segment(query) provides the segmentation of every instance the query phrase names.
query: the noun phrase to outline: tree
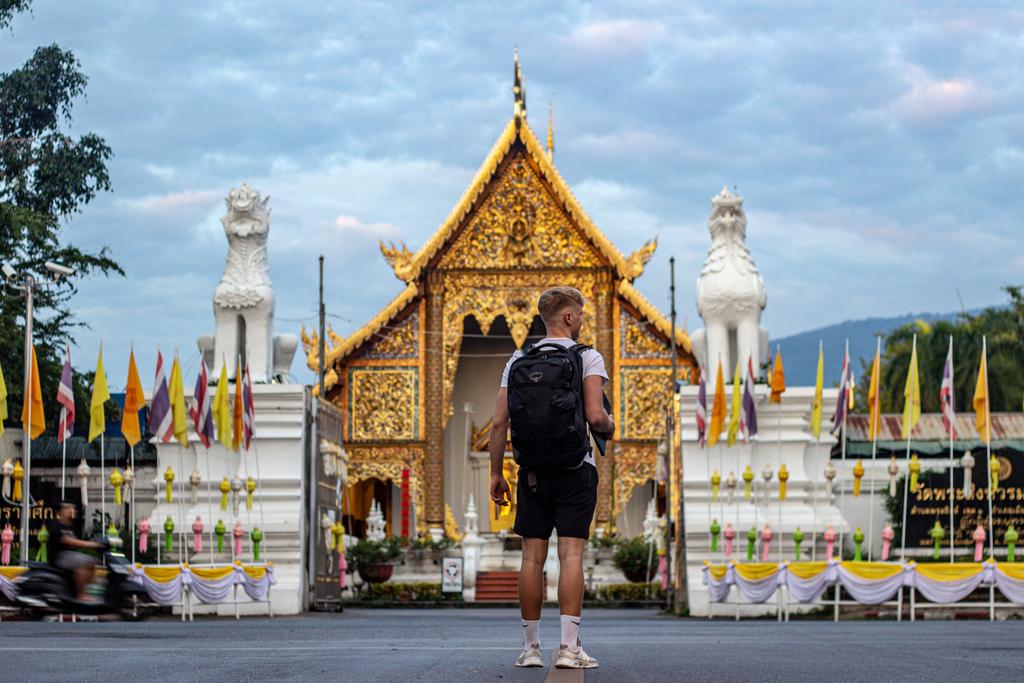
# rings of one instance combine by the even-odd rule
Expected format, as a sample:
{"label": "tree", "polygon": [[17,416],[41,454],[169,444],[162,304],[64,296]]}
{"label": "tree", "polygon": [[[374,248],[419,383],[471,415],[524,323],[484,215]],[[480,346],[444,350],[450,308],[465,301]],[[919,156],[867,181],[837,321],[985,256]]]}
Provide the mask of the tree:
{"label": "tree", "polygon": [[[21,274],[31,273],[36,279],[47,280],[46,261],[56,261],[75,269],[75,275],[52,288],[36,290],[34,333],[44,396],[55,397],[65,343],[84,322],[76,318],[69,305],[81,278],[93,275],[125,274],[105,247],[93,253],[72,245],[65,235],[68,223],[100,192],[111,190],[106,165],[112,151],[101,137],[87,132],[76,139],[69,135],[73,102],[84,95],[87,79],[74,55],[55,44],[38,48],[25,64],[11,71],[0,73],[0,262],[8,263]],[[5,287],[0,297],[0,362],[7,381],[10,424],[18,424],[22,399],[24,302]],[[7,29],[16,15],[30,8],[31,0],[0,0],[0,30]],[[46,400],[48,432],[53,433],[59,409],[54,400]],[[88,397],[88,391],[81,375],[76,373],[75,397]],[[78,409],[80,427],[88,424],[86,411]]]}
{"label": "tree", "polygon": [[[950,335],[954,344],[955,399],[958,412],[971,412],[984,336],[987,340],[990,410],[995,411],[1020,411],[1024,394],[1024,292],[1018,287],[1004,287],[1011,300],[1009,306],[986,309],[976,315],[964,314],[957,319],[940,321],[931,324],[920,321],[902,326],[889,333],[884,340],[880,376],[880,405],[882,412],[900,413],[904,404],[904,390],[915,334],[917,342],[922,412],[940,412],[939,393]],[[858,410],[866,412],[868,408],[867,395],[870,382],[871,359],[861,359],[862,371],[859,383]]]}

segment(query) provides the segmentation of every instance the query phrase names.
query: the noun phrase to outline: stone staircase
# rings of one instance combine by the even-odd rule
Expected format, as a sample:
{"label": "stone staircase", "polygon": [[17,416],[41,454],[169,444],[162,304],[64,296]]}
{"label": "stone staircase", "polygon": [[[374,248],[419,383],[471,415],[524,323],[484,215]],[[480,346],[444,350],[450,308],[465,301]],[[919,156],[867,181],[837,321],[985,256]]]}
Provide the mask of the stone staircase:
{"label": "stone staircase", "polygon": [[479,602],[516,602],[518,598],[518,571],[488,571],[478,573],[477,578],[475,600]]}

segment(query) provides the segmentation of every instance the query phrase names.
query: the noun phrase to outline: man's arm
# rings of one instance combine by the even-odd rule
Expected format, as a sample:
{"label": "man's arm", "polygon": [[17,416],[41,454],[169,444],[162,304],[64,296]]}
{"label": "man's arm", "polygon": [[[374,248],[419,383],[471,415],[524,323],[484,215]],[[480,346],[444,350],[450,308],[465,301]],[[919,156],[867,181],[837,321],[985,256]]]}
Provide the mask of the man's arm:
{"label": "man's arm", "polygon": [[596,432],[610,436],[614,433],[615,427],[613,419],[604,408],[603,395],[603,386],[604,378],[597,375],[592,375],[585,378],[583,383],[584,405],[585,418],[592,429]]}
{"label": "man's arm", "polygon": [[510,488],[504,477],[503,467],[505,450],[507,445],[508,429],[510,421],[507,402],[507,388],[499,388],[489,438],[490,472],[490,494],[492,501],[499,505],[507,505],[506,496],[510,499]]}

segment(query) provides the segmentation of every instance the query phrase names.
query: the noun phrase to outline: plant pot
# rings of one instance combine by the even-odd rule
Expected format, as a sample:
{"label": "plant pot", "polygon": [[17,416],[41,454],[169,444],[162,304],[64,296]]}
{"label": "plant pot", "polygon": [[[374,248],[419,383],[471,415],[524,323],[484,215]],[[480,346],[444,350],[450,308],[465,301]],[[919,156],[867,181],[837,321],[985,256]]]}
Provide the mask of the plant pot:
{"label": "plant pot", "polygon": [[602,564],[607,565],[612,564],[612,560],[614,553],[614,548],[599,548],[596,552],[595,564]]}
{"label": "plant pot", "polygon": [[651,565],[649,572],[646,567],[635,569],[631,569],[629,570],[623,569],[623,573],[628,581],[635,583],[646,583],[652,580],[657,573],[657,563]]}
{"label": "plant pot", "polygon": [[371,584],[381,583],[385,582],[391,578],[393,571],[393,565],[389,563],[387,564],[360,564],[359,569],[359,573],[365,582]]}

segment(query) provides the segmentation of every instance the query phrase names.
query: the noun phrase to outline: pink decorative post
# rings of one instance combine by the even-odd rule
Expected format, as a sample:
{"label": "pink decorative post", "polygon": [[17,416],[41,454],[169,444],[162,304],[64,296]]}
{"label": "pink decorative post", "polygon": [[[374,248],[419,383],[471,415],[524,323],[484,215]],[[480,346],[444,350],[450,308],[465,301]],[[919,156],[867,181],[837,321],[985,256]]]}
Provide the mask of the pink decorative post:
{"label": "pink decorative post", "polygon": [[773,533],[768,524],[766,523],[762,532],[761,537],[763,550],[762,561],[767,563],[769,560],[770,547],[773,536]]}
{"label": "pink decorative post", "polygon": [[979,523],[973,533],[972,537],[975,543],[974,562],[981,562],[982,560],[983,546],[986,540],[987,536],[986,532],[983,526]]}
{"label": "pink decorative post", "polygon": [[150,529],[150,523],[147,517],[142,517],[139,521],[139,549],[140,553],[148,553],[148,541]]}
{"label": "pink decorative post", "polygon": [[734,540],[737,534],[731,524],[727,523],[724,530],[725,546],[725,558],[730,558]]}
{"label": "pink decorative post", "polygon": [[234,543],[234,554],[236,559],[241,559],[242,551],[242,540],[244,536],[244,530],[240,520],[236,522],[232,532]]}
{"label": "pink decorative post", "polygon": [[837,535],[836,531],[830,525],[824,534],[824,538],[826,542],[826,558],[830,561],[833,557],[834,545]]}
{"label": "pink decorative post", "polygon": [[196,515],[195,520],[192,525],[193,537],[193,549],[194,553],[202,553],[202,535],[204,526],[200,516]]}
{"label": "pink decorative post", "polygon": [[0,533],[0,543],[2,543],[2,551],[0,551],[0,561],[4,565],[9,565],[11,557],[11,548],[14,537],[14,532],[9,522]]}
{"label": "pink decorative post", "polygon": [[891,548],[891,544],[895,535],[890,523],[887,523],[881,533],[883,543],[882,543],[881,561],[887,561],[889,558]]}

